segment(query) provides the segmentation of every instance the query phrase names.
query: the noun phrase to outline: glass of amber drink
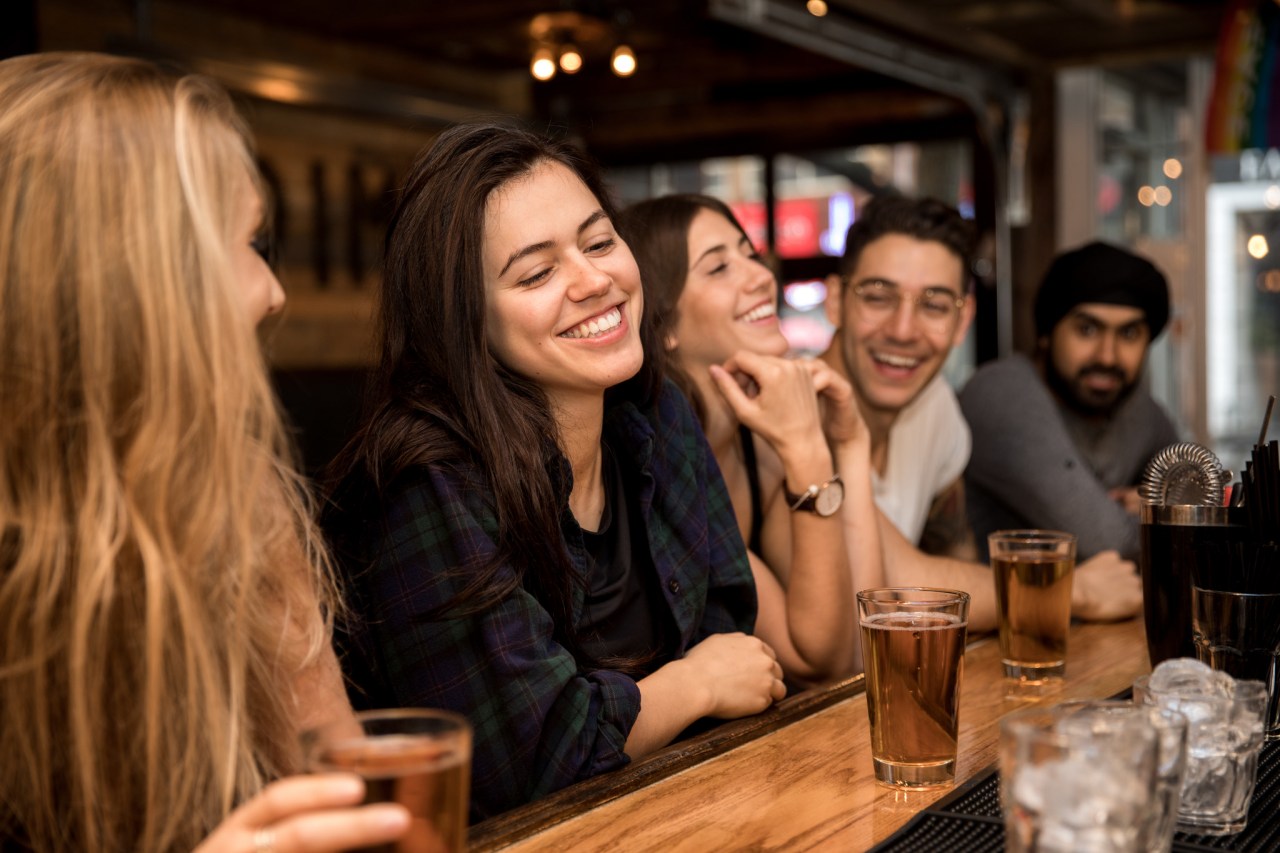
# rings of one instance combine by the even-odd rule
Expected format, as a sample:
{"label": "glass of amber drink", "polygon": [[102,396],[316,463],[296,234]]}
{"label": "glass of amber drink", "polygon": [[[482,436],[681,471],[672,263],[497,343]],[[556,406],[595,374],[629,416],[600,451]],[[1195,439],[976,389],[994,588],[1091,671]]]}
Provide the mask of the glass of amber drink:
{"label": "glass of amber drink", "polygon": [[463,716],[443,710],[406,708],[356,713],[354,722],[337,723],[302,734],[308,769],[314,772],[349,772],[361,776],[366,782],[365,803],[393,802],[403,805],[411,815],[410,829],[399,841],[364,849],[365,853],[461,853],[466,850],[472,730]]}
{"label": "glass of amber drink", "polygon": [[874,769],[878,782],[895,787],[935,787],[954,782],[957,747],[959,690],[970,596],[962,591],[925,588],[884,588],[860,591],[857,595],[863,650]]}
{"label": "glass of amber drink", "polygon": [[988,538],[996,593],[999,639],[1005,676],[1019,680],[1036,681],[1062,677],[1065,672],[1068,629],[1071,615],[1072,575],[1075,564],[1076,538],[1073,534],[1047,530],[1010,530],[993,533]]}

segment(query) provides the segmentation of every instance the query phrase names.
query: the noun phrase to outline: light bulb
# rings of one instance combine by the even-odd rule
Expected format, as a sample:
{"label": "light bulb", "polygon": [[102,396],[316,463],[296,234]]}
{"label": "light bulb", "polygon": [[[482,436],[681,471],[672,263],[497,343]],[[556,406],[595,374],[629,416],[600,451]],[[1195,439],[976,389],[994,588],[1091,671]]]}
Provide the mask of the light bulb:
{"label": "light bulb", "polygon": [[630,76],[636,69],[637,64],[635,55],[632,49],[626,45],[620,45],[613,51],[611,63],[612,70],[617,76],[624,77]]}
{"label": "light bulb", "polygon": [[548,81],[556,74],[556,63],[550,49],[544,47],[538,49],[534,52],[530,68],[532,76],[541,81]]}
{"label": "light bulb", "polygon": [[574,74],[582,67],[583,63],[582,57],[575,46],[567,43],[561,50],[559,58],[559,65],[560,69],[569,74]]}

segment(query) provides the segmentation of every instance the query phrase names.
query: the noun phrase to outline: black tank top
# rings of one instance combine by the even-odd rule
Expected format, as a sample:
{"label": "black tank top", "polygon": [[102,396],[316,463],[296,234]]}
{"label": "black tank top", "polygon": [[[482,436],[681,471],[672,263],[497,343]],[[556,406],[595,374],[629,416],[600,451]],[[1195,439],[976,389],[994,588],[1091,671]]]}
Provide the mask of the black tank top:
{"label": "black tank top", "polygon": [[759,476],[752,432],[744,425],[740,425],[739,434],[742,447],[744,463],[747,471],[751,504],[751,518],[748,545],[749,549],[759,557],[761,553],[761,537],[763,525],[763,512]]}

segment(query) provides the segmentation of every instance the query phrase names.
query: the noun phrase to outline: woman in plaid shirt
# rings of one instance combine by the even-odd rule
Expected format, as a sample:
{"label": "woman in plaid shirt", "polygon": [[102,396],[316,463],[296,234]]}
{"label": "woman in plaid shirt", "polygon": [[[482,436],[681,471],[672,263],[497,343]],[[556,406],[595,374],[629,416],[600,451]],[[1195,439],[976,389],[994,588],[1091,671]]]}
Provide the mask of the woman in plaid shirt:
{"label": "woman in plaid shirt", "polygon": [[771,645],[748,635],[756,621],[756,589],[717,465],[682,394],[662,380],[662,365],[644,361],[643,293],[635,260],[614,229],[614,208],[597,174],[576,151],[510,126],[480,123],[446,130],[416,164],[406,183],[388,232],[381,317],[382,354],[363,425],[334,466],[333,506],[324,520],[347,578],[351,609],[344,648],[357,706],[439,706],[464,713],[475,727],[472,816],[483,818],[652,752],[702,717],[732,718],[758,712],[786,693]]}

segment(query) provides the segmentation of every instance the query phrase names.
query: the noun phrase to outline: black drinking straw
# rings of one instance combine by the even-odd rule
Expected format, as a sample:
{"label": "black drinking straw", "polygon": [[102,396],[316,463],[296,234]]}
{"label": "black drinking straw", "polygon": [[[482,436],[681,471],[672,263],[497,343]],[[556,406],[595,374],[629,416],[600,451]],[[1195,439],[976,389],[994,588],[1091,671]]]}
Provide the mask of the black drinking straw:
{"label": "black drinking straw", "polygon": [[1256,446],[1260,446],[1264,444],[1276,398],[1275,395],[1270,395],[1267,404],[1259,438]]}
{"label": "black drinking straw", "polygon": [[1266,474],[1267,498],[1266,524],[1274,531],[1280,524],[1280,442],[1273,440],[1267,444],[1267,469]]}

